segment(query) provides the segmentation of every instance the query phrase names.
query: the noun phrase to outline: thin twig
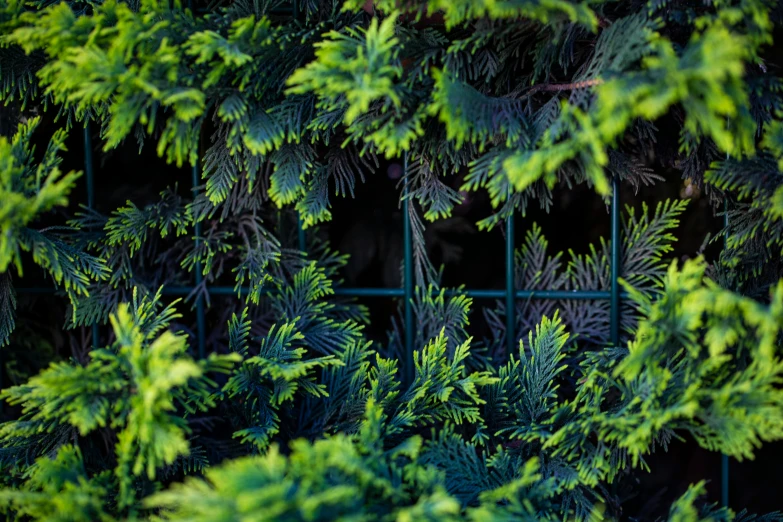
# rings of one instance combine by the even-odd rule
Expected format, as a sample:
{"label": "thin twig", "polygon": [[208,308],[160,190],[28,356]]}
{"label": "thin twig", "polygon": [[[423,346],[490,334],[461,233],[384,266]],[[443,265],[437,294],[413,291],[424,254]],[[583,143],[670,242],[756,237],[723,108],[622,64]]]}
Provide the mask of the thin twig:
{"label": "thin twig", "polygon": [[570,91],[584,89],[603,84],[604,80],[600,78],[595,79],[579,81],[580,82],[564,83],[538,84],[531,87],[521,98],[522,99],[528,98],[539,92],[551,92]]}

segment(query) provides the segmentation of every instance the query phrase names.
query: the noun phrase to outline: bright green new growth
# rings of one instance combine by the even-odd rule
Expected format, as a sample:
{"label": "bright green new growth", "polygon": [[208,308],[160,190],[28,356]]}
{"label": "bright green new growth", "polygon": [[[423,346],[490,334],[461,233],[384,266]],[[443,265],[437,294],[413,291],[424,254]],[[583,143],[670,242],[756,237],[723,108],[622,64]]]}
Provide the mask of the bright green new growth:
{"label": "bright green new growth", "polygon": [[33,162],[34,149],[29,144],[32,135],[40,120],[34,119],[24,125],[20,125],[11,143],[4,137],[0,138],[0,168],[2,182],[0,196],[3,202],[0,215],[0,270],[5,272],[12,264],[21,275],[22,269],[20,255],[20,250],[31,250],[31,243],[26,233],[27,225],[42,214],[57,206],[65,206],[70,191],[79,175],[76,171],[64,175],[58,168],[60,161],[56,153],[64,149],[65,131],[60,131],[53,136],[42,160],[35,166]]}
{"label": "bright green new growth", "polygon": [[12,506],[21,515],[37,520],[50,520],[60,522],[67,522],[78,520],[110,521],[114,520],[104,507],[110,490],[111,474],[108,470],[91,478],[86,471],[81,452],[78,447],[62,445],[54,458],[42,457],[29,467],[27,491],[0,490],[0,506]]}
{"label": "bright green new growth", "polygon": [[[28,445],[30,436],[39,437],[43,434],[56,434],[60,437],[71,430],[83,437],[102,428],[117,429],[115,475],[120,487],[119,505],[131,505],[133,494],[131,490],[133,478],[143,474],[154,480],[158,469],[189,453],[189,445],[186,437],[188,429],[182,418],[172,414],[178,407],[190,412],[203,411],[214,404],[208,389],[215,384],[204,375],[209,372],[229,370],[238,357],[213,355],[202,361],[195,361],[186,355],[187,343],[185,336],[165,331],[158,336],[159,331],[172,319],[178,316],[169,308],[158,310],[148,299],[141,299],[133,310],[123,304],[111,319],[116,341],[112,347],[92,350],[88,364],[55,363],[23,386],[9,388],[2,393],[2,398],[13,404],[23,405],[23,415],[20,420],[7,423],[0,428],[0,438],[8,450]],[[159,315],[153,318],[147,314],[153,311]]]}
{"label": "bright green new growth", "polygon": [[324,103],[333,103],[344,95],[347,103],[343,122],[349,126],[362,114],[367,112],[372,102],[388,98],[393,107],[399,107],[400,101],[393,88],[394,80],[400,77],[402,73],[401,66],[393,65],[396,61],[396,51],[399,42],[394,36],[395,16],[390,16],[379,25],[378,20],[374,19],[366,31],[349,31],[347,35],[333,31],[325,36],[331,38],[316,45],[316,61],[297,71],[288,80],[290,93],[301,94],[311,91],[319,91],[319,96],[329,101]]}

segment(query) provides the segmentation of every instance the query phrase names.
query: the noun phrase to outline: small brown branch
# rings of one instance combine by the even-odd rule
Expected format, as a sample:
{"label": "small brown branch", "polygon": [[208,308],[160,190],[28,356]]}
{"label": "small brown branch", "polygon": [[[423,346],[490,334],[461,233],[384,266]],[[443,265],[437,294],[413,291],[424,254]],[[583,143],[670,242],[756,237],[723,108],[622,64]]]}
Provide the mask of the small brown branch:
{"label": "small brown branch", "polygon": [[604,83],[604,80],[600,78],[588,80],[570,83],[537,84],[531,87],[528,91],[522,98],[527,98],[539,92],[551,92],[570,91],[590,88]]}
{"label": "small brown branch", "polygon": [[554,91],[577,90],[596,86],[604,83],[604,79],[598,78],[597,79],[587,80],[572,83],[562,84],[541,84],[544,86],[539,90],[548,91]]}

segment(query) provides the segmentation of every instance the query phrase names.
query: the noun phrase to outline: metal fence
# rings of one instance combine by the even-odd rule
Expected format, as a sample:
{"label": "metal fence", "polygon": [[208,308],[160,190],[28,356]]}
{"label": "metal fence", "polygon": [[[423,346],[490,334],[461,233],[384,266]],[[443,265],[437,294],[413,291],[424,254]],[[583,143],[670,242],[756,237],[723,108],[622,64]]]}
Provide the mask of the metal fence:
{"label": "metal fence", "polygon": [[[506,220],[505,249],[505,290],[483,289],[467,289],[460,292],[477,299],[504,299],[506,311],[515,310],[515,301],[519,299],[608,299],[610,303],[610,339],[612,343],[619,343],[620,305],[621,294],[618,282],[621,265],[621,237],[619,193],[617,181],[614,177],[610,215],[611,225],[611,282],[610,291],[572,291],[516,290],[514,282],[514,215],[509,216]],[[403,201],[404,237],[403,284],[401,288],[335,288],[335,294],[356,297],[395,297],[404,299],[404,342],[406,358],[403,369],[409,376],[413,369],[413,329],[414,325],[412,301],[414,293],[411,228],[407,206],[411,203],[406,197]],[[93,150],[89,126],[84,128],[84,166],[87,189],[87,206],[92,208],[94,204],[94,183]],[[200,293],[196,298],[196,344],[199,357],[204,357],[206,350],[205,302]],[[195,287],[170,287],[164,289],[163,294],[182,296],[187,295],[204,282],[200,264],[195,264]],[[509,353],[514,349],[514,313],[506,313],[506,346]],[[724,455],[722,465],[722,501],[725,506],[728,501],[728,460]],[[236,295],[236,288],[224,286],[206,286],[209,295]],[[198,192],[199,168],[197,164],[192,170],[192,188],[194,195]],[[54,289],[38,288],[18,288],[18,293],[51,293]],[[306,238],[300,222],[298,232],[298,244],[301,251],[306,251]],[[281,14],[297,16],[299,12],[298,0],[293,0],[291,9],[281,9]],[[99,345],[98,325],[92,325],[92,345]],[[202,232],[198,222],[195,226],[196,243]],[[193,0],[187,0],[187,6],[193,10]],[[407,155],[403,166],[407,173]],[[249,289],[243,288],[239,291],[247,293]],[[196,8],[198,14],[205,10]]]}
{"label": "metal fence", "polygon": [[[610,341],[615,344],[619,342],[621,292],[618,281],[621,268],[621,237],[619,193],[617,179],[612,179],[613,192],[610,211],[611,229],[611,285],[609,291],[593,290],[515,290],[514,271],[514,215],[510,215],[505,221],[505,289],[468,289],[446,291],[447,295],[459,293],[478,299],[504,299],[506,310],[514,310],[516,300],[543,299],[610,300]],[[404,343],[408,366],[412,365],[414,323],[412,301],[414,294],[412,239],[408,206],[411,200],[403,198],[403,285],[398,288],[374,287],[339,287],[334,289],[335,294],[350,297],[384,297],[404,299]],[[221,296],[237,295],[237,288],[232,286],[206,285],[203,280],[201,263],[195,265],[195,284],[191,286],[178,286],[164,287],[162,295],[177,296],[187,296],[203,284],[208,295]],[[93,209],[95,199],[93,153],[93,147],[89,127],[84,128],[84,168],[86,185],[87,207]],[[199,357],[204,357],[206,353],[205,316],[205,301],[199,293],[195,298],[196,320],[196,344]],[[514,313],[506,313],[506,346],[509,353],[514,349],[515,332]],[[16,290],[21,294],[43,294],[56,292],[52,287],[23,287]],[[195,197],[199,189],[200,165],[196,164],[191,171],[192,191]],[[299,220],[298,227],[298,249],[306,254],[307,248],[305,232]],[[195,239],[197,246],[201,236],[201,223],[195,223]],[[98,345],[98,326],[93,324],[93,343]],[[239,294],[248,294],[250,287],[239,287]],[[407,172],[407,155],[403,163],[403,172]]]}
{"label": "metal fence", "polygon": [[[610,214],[611,226],[611,285],[609,291],[587,290],[564,291],[560,290],[515,290],[514,271],[514,215],[510,215],[505,221],[505,289],[466,289],[459,292],[477,299],[504,299],[506,311],[514,310],[516,300],[529,299],[562,299],[595,300],[605,299],[610,301],[610,341],[615,344],[619,343],[620,313],[621,294],[618,281],[621,268],[621,238],[619,188],[617,179],[613,178]],[[403,364],[403,371],[410,378],[413,372],[414,334],[413,300],[414,294],[412,240],[408,209],[409,199],[405,198],[403,202],[403,236],[404,246],[403,269],[403,285],[399,288],[367,287],[337,287],[334,294],[352,297],[391,297],[404,299],[404,343],[406,358]],[[93,150],[90,129],[87,125],[84,130],[84,166],[88,207],[92,209],[95,200]],[[195,299],[196,319],[196,343],[198,356],[203,358],[206,353],[206,337],[205,304],[202,295],[198,294]],[[195,266],[195,286],[164,287],[163,295],[186,296],[204,283],[200,263]],[[723,505],[728,505],[729,465],[728,457],[723,454],[721,464],[721,497]],[[515,337],[515,314],[506,312],[506,347],[509,354],[513,351]],[[210,295],[236,295],[237,290],[230,286],[204,286]],[[192,190],[195,196],[199,191],[200,164],[192,167]],[[54,293],[54,288],[28,288],[17,288],[19,294],[29,294]],[[306,237],[300,221],[298,227],[298,248],[306,253]],[[99,344],[99,328],[95,323],[92,327],[92,342],[95,347]],[[195,242],[201,235],[200,223],[195,224]],[[249,287],[241,287],[240,293],[249,293]],[[403,167],[405,175],[408,166],[406,155]],[[728,216],[724,211],[724,225]]]}

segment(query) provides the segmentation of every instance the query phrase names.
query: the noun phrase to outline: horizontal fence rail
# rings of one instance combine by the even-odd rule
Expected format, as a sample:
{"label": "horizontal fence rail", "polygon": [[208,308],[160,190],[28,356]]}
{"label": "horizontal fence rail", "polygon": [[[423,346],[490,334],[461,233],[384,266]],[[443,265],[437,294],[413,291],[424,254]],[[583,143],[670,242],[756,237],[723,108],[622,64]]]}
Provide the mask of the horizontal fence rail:
{"label": "horizontal fence rail", "polygon": [[[611,300],[611,291],[571,290],[515,290],[511,293],[516,300],[540,299],[553,300]],[[402,288],[370,287],[337,287],[333,289],[334,295],[340,296],[361,297],[394,298],[405,297],[407,292]],[[442,292],[447,297],[462,295],[477,299],[504,299],[507,295],[506,290],[492,289],[444,289],[430,291],[430,295],[438,295]],[[243,296],[250,293],[250,287],[207,286],[205,290],[210,296]],[[192,293],[195,287],[183,286],[164,286],[160,294],[167,296],[186,296]],[[53,295],[59,292],[57,289],[48,287],[19,287],[15,289],[19,294],[30,294]],[[619,293],[620,298],[628,298],[628,293],[623,291]],[[261,294],[268,293],[269,289],[262,289]]]}

